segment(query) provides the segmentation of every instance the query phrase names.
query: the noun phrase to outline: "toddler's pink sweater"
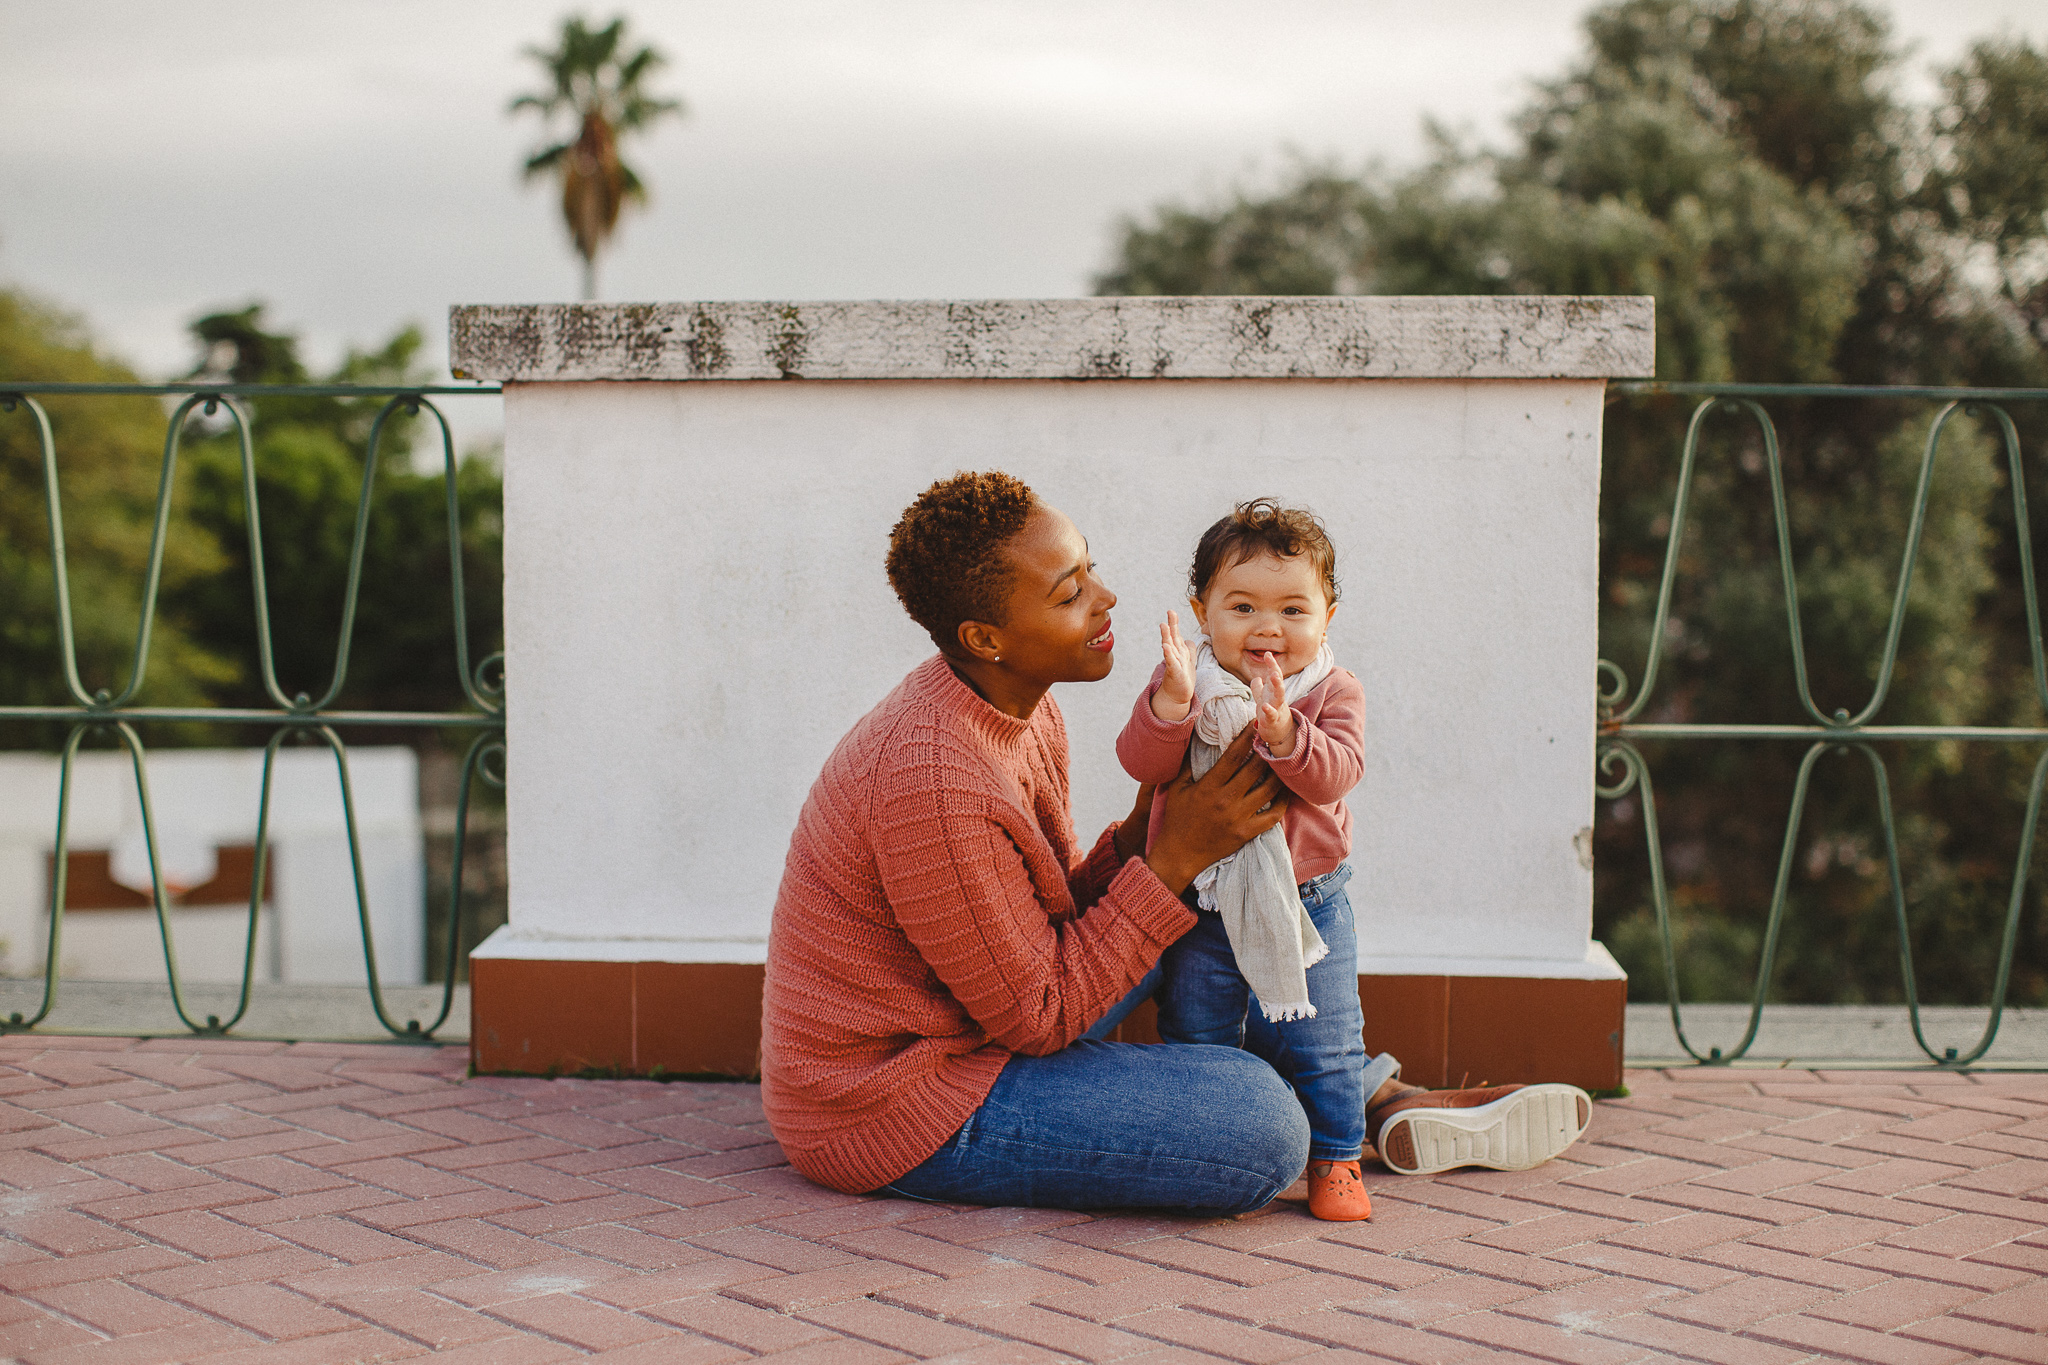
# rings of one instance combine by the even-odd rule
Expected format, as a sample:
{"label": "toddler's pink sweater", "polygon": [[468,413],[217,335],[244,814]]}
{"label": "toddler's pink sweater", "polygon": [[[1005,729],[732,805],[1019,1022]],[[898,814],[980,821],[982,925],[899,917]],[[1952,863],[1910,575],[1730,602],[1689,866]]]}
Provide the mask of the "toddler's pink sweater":
{"label": "toddler's pink sweater", "polygon": [[[1335,870],[1351,853],[1351,815],[1343,797],[1361,781],[1364,762],[1364,689],[1354,674],[1336,667],[1322,682],[1292,704],[1297,724],[1297,742],[1287,758],[1274,758],[1261,741],[1253,745],[1296,798],[1284,818],[1284,832],[1298,884]],[[1151,709],[1151,698],[1165,676],[1160,664],[1138,698],[1129,721],[1117,740],[1117,753],[1127,773],[1141,782],[1164,783],[1176,777],[1194,731],[1195,712],[1174,725],[1160,720]],[[1155,800],[1147,840],[1157,833],[1162,806]]]}
{"label": "toddler's pink sweater", "polygon": [[995,711],[935,657],[914,671],[839,742],[809,794],[793,837],[771,925],[763,1006],[762,1099],[771,1129],[795,1168],[813,1180],[850,1193],[868,1192],[906,1173],[935,1152],[982,1103],[1011,1054],[1045,1055],[1068,1045],[1129,991],[1194,918],[1138,857],[1120,864],[1110,831],[1079,858],[1069,806],[1067,739],[1060,711],[1049,694],[1026,721]]}

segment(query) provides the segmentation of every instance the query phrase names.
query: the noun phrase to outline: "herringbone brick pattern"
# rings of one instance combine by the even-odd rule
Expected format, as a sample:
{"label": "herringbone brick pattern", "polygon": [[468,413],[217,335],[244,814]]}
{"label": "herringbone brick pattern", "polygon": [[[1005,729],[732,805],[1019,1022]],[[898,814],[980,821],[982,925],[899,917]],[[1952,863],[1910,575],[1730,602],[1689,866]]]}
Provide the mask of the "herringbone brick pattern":
{"label": "herringbone brick pattern", "polygon": [[1511,1356],[1565,1361],[2048,1361],[2048,1076],[1776,1071],[1631,1073],[1632,1097],[1600,1104],[1590,1138],[1545,1169],[1370,1180],[1377,1213],[1370,1224],[1320,1225],[1289,1203],[1235,1221],[986,1209],[843,1196],[808,1184],[781,1163],[750,1086],[465,1078],[462,1050],[13,1037],[0,1045],[0,1356],[27,1362],[340,1362],[435,1356],[511,1365],[578,1358],[705,1365],[771,1355],[784,1365],[942,1359],[986,1365],[1044,1361],[1432,1362]]}

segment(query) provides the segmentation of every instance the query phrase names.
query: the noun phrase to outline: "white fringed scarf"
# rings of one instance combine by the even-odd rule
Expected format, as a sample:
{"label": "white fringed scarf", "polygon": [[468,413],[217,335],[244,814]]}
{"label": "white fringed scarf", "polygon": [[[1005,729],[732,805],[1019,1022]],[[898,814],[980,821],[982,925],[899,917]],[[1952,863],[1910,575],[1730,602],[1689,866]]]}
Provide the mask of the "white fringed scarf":
{"label": "white fringed scarf", "polygon": [[[1258,998],[1266,1020],[1276,1023],[1313,1017],[1318,1013],[1309,999],[1305,971],[1329,952],[1299,897],[1290,854],[1282,828],[1276,825],[1231,855],[1205,868],[1194,880],[1199,908],[1220,913],[1238,968]],[[1192,773],[1197,779],[1216,763],[1222,752],[1255,717],[1256,704],[1250,687],[1221,667],[1206,636],[1197,652],[1193,706],[1198,716],[1190,748]],[[1326,641],[1311,664],[1284,681],[1284,703],[1291,705],[1323,682],[1335,665]],[[1308,742],[1298,731],[1296,744]]]}

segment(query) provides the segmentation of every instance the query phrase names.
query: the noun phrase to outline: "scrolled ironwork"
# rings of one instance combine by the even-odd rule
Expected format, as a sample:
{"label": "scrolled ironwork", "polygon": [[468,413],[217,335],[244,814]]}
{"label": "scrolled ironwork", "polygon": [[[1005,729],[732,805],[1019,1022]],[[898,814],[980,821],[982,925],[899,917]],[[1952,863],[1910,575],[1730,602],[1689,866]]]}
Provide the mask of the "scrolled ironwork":
{"label": "scrolled ironwork", "polygon": [[[2048,746],[2034,764],[1984,1031],[1974,1047],[1936,1049],[1923,1030],[1888,771],[1871,741],[1965,741],[2048,745],[2048,727],[1871,724],[1886,702],[1896,670],[1905,613],[1926,524],[1932,479],[1944,430],[1960,411],[1989,420],[2000,434],[2011,492],[2024,610],[2037,699],[2048,710],[2048,654],[2044,654],[2021,443],[2004,401],[2048,401],[2048,390],[1985,390],[1805,386],[1615,383],[1618,394],[1688,394],[1700,397],[1687,426],[1666,535],[1666,551],[1640,685],[1630,699],[1625,671],[1609,660],[1599,660],[1596,696],[1602,723],[1598,742],[1596,792],[1603,800],[1635,795],[1642,816],[1651,890],[1674,1033],[1687,1055],[1706,1065],[1726,1065],[1744,1057],[1756,1039],[1773,975],[1805,805],[1815,764],[1824,753],[1861,754],[1872,775],[1903,989],[1915,1043],[1936,1067],[1966,1067],[1991,1051],[2005,1006],[2048,769]],[[1928,427],[1872,692],[1859,709],[1823,711],[1811,691],[1781,457],[1775,427],[1758,400],[1773,397],[1933,398],[1947,400]],[[1656,740],[1796,740],[1808,746],[1797,771],[1744,1034],[1731,1049],[1696,1050],[1684,1031],[1672,918],[1650,766],[1635,743]],[[1769,478],[1775,540],[1797,698],[1811,725],[1639,722],[1658,684],[1703,425],[1716,411],[1742,414],[1757,426]]]}
{"label": "scrolled ironwork", "polygon": [[[1600,776],[1596,778],[1595,793],[1598,798],[1613,800],[1625,797],[1639,785],[1643,775],[1641,758],[1631,746],[1620,740],[1603,740],[1596,750],[1596,767]],[[1613,775],[1616,769],[1620,769],[1618,777]]]}
{"label": "scrolled ironwork", "polygon": [[[196,1035],[223,1036],[238,1025],[249,1009],[259,920],[269,860],[272,781],[278,751],[292,739],[322,744],[334,755],[370,1004],[380,1024],[394,1042],[430,1042],[449,1017],[460,956],[461,884],[473,784],[504,786],[505,689],[502,653],[471,662],[456,457],[451,428],[432,396],[499,393],[491,386],[380,388],[326,385],[256,386],[191,384],[0,384],[0,415],[26,410],[35,424],[49,525],[60,665],[73,706],[0,706],[0,721],[62,721],[70,724],[60,755],[49,921],[40,1007],[0,1022],[0,1034],[42,1027],[57,1002],[66,895],[73,768],[81,745],[91,733],[113,734],[131,758],[151,879],[151,895],[174,1012],[186,1031]],[[286,694],[276,675],[252,423],[240,400],[260,395],[383,398],[366,443],[332,672],[321,695]],[[270,727],[264,750],[250,895],[237,1006],[229,1017],[192,1017],[179,968],[171,907],[158,857],[155,816],[139,724],[186,720]],[[346,687],[380,449],[391,418],[431,414],[439,430],[445,491],[457,676],[471,712],[338,711],[330,709]],[[474,732],[462,765],[448,896],[441,1005],[431,1023],[392,1018],[380,983],[343,729],[365,727],[464,729]],[[276,709],[133,706],[146,678],[180,449],[192,419],[225,415],[237,443],[247,534],[260,684]],[[123,686],[87,691],[78,667],[56,439],[38,394],[183,396],[167,422],[135,640]]]}

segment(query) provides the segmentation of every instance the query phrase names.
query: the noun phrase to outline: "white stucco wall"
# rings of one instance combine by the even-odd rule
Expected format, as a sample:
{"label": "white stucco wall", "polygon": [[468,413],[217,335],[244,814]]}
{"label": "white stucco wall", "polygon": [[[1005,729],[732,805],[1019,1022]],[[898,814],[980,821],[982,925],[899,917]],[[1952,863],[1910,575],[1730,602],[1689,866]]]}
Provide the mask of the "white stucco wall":
{"label": "white stucco wall", "polygon": [[[1362,677],[1369,701],[1367,777],[1352,797],[1362,969],[1381,973],[1615,975],[1590,936],[1591,874],[1580,837],[1592,816],[1597,508],[1603,367],[1641,373],[1646,351],[1577,354],[1564,377],[1342,379],[1199,377],[1166,382],[980,378],[830,381],[514,382],[506,388],[506,530],[511,920],[481,955],[760,961],[790,828],[830,747],[932,647],[894,600],[881,567],[889,528],[929,482],[963,468],[1005,468],[1076,520],[1116,592],[1117,668],[1106,682],[1056,689],[1072,737],[1075,814],[1085,839],[1128,809],[1134,791],[1110,746],[1157,657],[1156,624],[1183,596],[1194,539],[1235,501],[1268,494],[1318,511],[1336,540],[1344,596],[1330,633],[1339,661]],[[580,376],[603,366],[587,350],[557,363]],[[1456,369],[1454,344],[1413,369]],[[1220,311],[1182,325],[1228,324]],[[888,373],[888,347],[867,372]]]}

